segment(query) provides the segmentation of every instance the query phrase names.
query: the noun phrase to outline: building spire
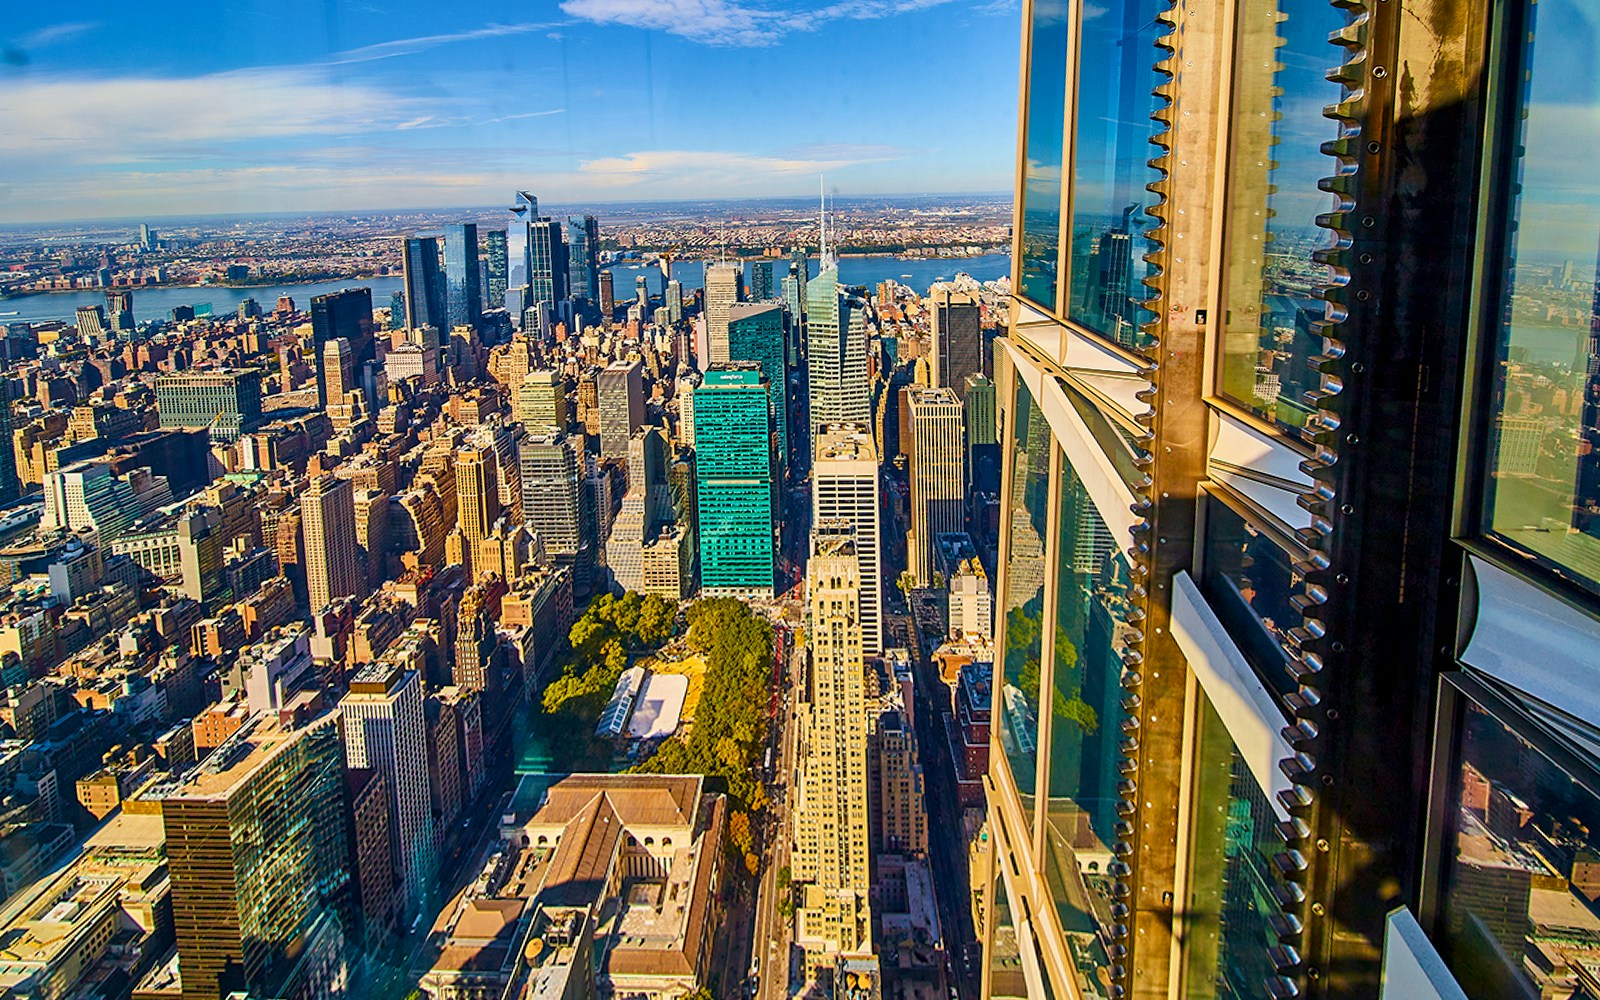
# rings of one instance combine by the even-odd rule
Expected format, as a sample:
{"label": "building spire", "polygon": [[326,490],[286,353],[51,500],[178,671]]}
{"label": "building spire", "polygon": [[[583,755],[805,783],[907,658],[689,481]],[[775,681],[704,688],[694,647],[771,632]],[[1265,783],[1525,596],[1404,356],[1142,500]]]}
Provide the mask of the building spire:
{"label": "building spire", "polygon": [[831,266],[833,262],[830,257],[827,240],[827,209],[824,176],[819,173],[819,227],[820,231],[819,272]]}

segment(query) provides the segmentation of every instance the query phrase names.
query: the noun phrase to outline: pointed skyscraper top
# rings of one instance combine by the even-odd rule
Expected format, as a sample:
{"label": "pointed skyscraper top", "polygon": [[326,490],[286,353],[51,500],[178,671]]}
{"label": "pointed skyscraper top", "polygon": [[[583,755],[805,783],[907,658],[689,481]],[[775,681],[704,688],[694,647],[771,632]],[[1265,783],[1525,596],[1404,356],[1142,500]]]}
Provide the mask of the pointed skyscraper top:
{"label": "pointed skyscraper top", "polygon": [[829,251],[827,239],[827,213],[825,189],[825,181],[823,175],[819,173],[819,227],[820,231],[819,272],[835,265],[836,263]]}

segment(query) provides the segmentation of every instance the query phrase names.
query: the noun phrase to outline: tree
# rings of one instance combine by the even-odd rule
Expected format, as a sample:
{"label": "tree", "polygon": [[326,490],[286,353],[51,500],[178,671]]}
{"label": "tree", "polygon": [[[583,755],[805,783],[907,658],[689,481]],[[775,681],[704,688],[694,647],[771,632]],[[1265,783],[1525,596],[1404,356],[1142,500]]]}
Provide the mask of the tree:
{"label": "tree", "polygon": [[745,866],[751,876],[758,875],[760,864],[758,857],[753,853],[745,853],[744,858]]}
{"label": "tree", "polygon": [[736,811],[731,813],[729,820],[729,839],[732,845],[741,853],[749,853],[753,847],[753,837],[748,813]]}
{"label": "tree", "polygon": [[780,867],[777,873],[777,886],[780,891],[785,891],[789,889],[792,881],[792,869],[787,865]]}

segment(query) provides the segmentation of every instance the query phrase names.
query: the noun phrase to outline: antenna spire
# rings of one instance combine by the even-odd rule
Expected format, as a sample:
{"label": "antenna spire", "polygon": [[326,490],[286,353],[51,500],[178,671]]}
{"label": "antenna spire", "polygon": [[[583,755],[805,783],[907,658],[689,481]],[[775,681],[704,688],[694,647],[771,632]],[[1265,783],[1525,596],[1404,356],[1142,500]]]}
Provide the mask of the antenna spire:
{"label": "antenna spire", "polygon": [[827,206],[824,176],[819,173],[819,203],[820,255],[819,270],[824,270],[830,266],[830,259],[827,240]]}

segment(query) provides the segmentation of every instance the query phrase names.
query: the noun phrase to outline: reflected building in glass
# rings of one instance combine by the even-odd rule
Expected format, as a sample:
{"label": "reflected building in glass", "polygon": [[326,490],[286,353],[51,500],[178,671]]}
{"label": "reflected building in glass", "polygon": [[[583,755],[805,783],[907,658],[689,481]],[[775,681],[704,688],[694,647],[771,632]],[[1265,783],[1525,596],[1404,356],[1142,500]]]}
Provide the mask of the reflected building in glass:
{"label": "reflected building in glass", "polygon": [[1001,458],[996,630],[983,836],[972,856],[982,958],[956,975],[983,997],[1155,998],[1580,997],[1600,963],[1600,552],[1600,188],[1590,164],[1600,131],[1600,10],[1580,0],[1464,0],[1445,9],[1417,0],[1340,3],[1035,0],[1025,3],[1010,331],[995,346],[993,433]]}

